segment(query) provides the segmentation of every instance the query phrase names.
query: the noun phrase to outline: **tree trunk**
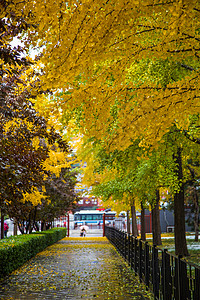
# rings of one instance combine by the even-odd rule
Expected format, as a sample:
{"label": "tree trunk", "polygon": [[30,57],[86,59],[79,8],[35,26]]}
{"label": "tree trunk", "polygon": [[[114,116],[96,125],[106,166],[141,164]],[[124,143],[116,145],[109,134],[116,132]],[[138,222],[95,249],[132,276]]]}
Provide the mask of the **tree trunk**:
{"label": "tree trunk", "polygon": [[135,237],[139,236],[138,235],[137,223],[136,218],[136,212],[134,202],[133,205],[131,207],[132,225],[132,235]]}
{"label": "tree trunk", "polygon": [[5,238],[4,237],[4,216],[2,208],[1,210],[1,239]]}
{"label": "tree trunk", "polygon": [[156,203],[154,207],[152,209],[152,224],[153,240],[153,244],[157,246],[158,245],[162,245],[161,236],[160,216],[159,203],[160,201],[159,192],[160,191],[156,190]]}
{"label": "tree trunk", "polygon": [[15,217],[13,220],[14,222],[13,235],[16,236],[17,234],[17,221]]}
{"label": "tree trunk", "polygon": [[185,218],[184,199],[184,195],[183,184],[181,183],[183,178],[182,168],[181,149],[179,148],[177,152],[177,154],[174,158],[176,163],[178,167],[177,172],[178,180],[179,178],[180,189],[174,196],[174,211],[175,231],[175,253],[176,255],[187,256],[189,255],[187,248],[186,238],[185,231]]}
{"label": "tree trunk", "polygon": [[17,223],[20,233],[23,234],[25,233],[25,228],[24,221],[19,222]]}
{"label": "tree trunk", "polygon": [[141,204],[141,239],[144,241],[146,241],[146,235],[145,220],[145,210],[142,203]]}
{"label": "tree trunk", "polygon": [[41,231],[46,231],[46,223],[47,222],[43,221],[41,223]]}
{"label": "tree trunk", "polygon": [[191,175],[192,177],[193,187],[192,191],[193,190],[192,197],[193,195],[194,212],[194,221],[193,219],[195,234],[195,241],[198,242],[199,230],[199,200],[198,193],[195,182],[195,170],[189,166],[188,167]]}
{"label": "tree trunk", "polygon": [[[39,229],[38,225],[36,221],[37,209],[37,205],[34,210],[33,224],[33,230],[35,228],[36,231],[39,231]],[[51,223],[51,229],[52,227],[52,221]]]}

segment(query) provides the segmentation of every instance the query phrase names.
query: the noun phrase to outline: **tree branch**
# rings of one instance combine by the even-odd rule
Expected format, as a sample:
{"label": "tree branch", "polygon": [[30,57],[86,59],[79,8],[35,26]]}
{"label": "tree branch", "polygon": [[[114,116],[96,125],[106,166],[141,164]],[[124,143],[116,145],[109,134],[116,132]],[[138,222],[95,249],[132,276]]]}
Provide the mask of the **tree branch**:
{"label": "tree branch", "polygon": [[195,137],[190,134],[185,130],[183,132],[186,138],[193,142],[197,144],[200,144],[200,139]]}

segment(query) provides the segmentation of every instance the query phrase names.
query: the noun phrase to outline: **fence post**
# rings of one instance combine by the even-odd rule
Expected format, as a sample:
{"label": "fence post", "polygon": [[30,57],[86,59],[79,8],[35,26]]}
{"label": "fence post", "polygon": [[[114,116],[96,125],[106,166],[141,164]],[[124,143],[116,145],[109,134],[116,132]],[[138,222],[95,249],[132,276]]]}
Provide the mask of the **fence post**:
{"label": "fence post", "polygon": [[133,262],[134,258],[133,253],[133,237],[131,234],[131,250],[130,248],[131,254],[131,269],[133,269]]}
{"label": "fence post", "polygon": [[167,249],[164,249],[164,251],[162,251],[162,284],[163,300],[171,300],[172,298],[172,279],[171,274],[170,257],[168,253],[167,254]]}
{"label": "fence post", "polygon": [[153,275],[152,273],[153,277],[153,290],[155,298],[155,299],[159,299],[159,275],[158,271],[159,273],[158,266],[158,249],[157,251],[155,244],[152,249],[152,267]]}
{"label": "fence post", "polygon": [[105,237],[105,213],[103,213],[103,237]]}
{"label": "fence post", "polygon": [[182,256],[180,254],[178,257],[178,279],[178,299],[182,300],[191,299],[191,297],[189,289],[189,281],[187,277],[187,269],[186,262],[185,262],[181,260]]}
{"label": "fence post", "polygon": [[130,234],[128,234],[128,242],[127,240],[128,244],[128,262],[130,266]]}
{"label": "fence post", "polygon": [[67,216],[68,224],[67,233],[67,237],[69,237],[69,229],[70,225],[69,212],[68,212]]}
{"label": "fence post", "polygon": [[140,238],[139,243],[139,277],[141,283],[142,280],[142,241]]}
{"label": "fence post", "polygon": [[180,292],[181,284],[181,277],[180,272],[181,274],[180,260],[182,257],[183,256],[179,255],[177,261],[177,288],[178,296],[178,300],[181,300],[181,290]]}
{"label": "fence post", "polygon": [[130,234],[130,222],[129,209],[127,212],[127,233]]}
{"label": "fence post", "polygon": [[122,236],[120,230],[117,235],[118,242],[118,246],[120,254],[122,254],[121,251],[121,240]]}
{"label": "fence post", "polygon": [[114,229],[113,227],[114,233],[114,241],[117,249],[119,250],[119,245],[118,232],[115,227]]}
{"label": "fence post", "polygon": [[136,237],[134,240],[134,269],[136,274],[137,272],[137,256],[138,248],[137,250],[138,246],[137,248],[138,241]]}
{"label": "fence post", "polygon": [[117,236],[116,236],[118,243],[117,241],[118,245],[118,249],[121,255],[121,235],[120,231],[117,231]]}
{"label": "fence post", "polygon": [[127,249],[127,235],[124,231],[123,235],[124,243],[124,250],[123,254],[125,259],[126,259]]}
{"label": "fence post", "polygon": [[145,283],[147,286],[148,288],[149,286],[149,246],[148,242],[145,242]]}
{"label": "fence post", "polygon": [[200,283],[199,285],[200,279],[200,269],[195,268],[195,277],[194,292],[194,300],[199,300],[200,298]]}

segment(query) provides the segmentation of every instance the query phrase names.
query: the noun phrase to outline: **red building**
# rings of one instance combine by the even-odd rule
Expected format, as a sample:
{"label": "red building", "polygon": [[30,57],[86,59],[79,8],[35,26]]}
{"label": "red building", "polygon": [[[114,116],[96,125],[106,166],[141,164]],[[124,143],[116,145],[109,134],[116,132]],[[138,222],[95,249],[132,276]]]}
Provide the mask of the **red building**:
{"label": "red building", "polygon": [[94,209],[94,210],[102,208],[102,205],[101,205],[99,200],[97,198],[93,197],[82,197],[81,201],[80,199],[77,205],[76,211],[82,210],[85,209]]}

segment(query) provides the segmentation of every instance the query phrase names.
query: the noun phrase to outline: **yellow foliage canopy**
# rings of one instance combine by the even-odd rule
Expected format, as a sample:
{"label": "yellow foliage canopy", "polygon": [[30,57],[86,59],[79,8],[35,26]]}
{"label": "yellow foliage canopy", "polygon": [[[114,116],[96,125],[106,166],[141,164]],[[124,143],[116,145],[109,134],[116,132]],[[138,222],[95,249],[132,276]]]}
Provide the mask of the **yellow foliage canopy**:
{"label": "yellow foliage canopy", "polygon": [[[65,93],[55,105],[65,111],[66,109],[81,108],[83,117],[80,123],[85,134],[104,139],[115,147],[125,148],[138,136],[143,137],[142,144],[151,144],[161,139],[175,120],[181,128],[187,126],[187,115],[199,112],[200,80],[198,68],[193,67],[199,61],[200,19],[200,3],[196,0],[177,0],[173,1],[137,0],[130,1],[124,0],[101,1],[97,0],[67,1],[39,0],[23,2],[15,0],[10,8],[18,14],[23,13],[24,17],[38,27],[31,28],[28,33],[28,42],[35,46],[41,47],[43,55],[38,65],[44,70],[43,87],[56,90],[61,90]],[[138,82],[138,74],[134,71],[130,73],[135,65],[147,59],[158,60],[169,60],[177,64],[187,61],[193,60],[193,66],[187,76],[183,76],[175,81],[171,80],[165,87],[160,86],[147,77]],[[114,106],[117,111],[112,112]]]}
{"label": "yellow foliage canopy", "polygon": [[66,154],[62,151],[57,150],[57,151],[50,150],[49,155],[49,156],[44,162],[42,166],[45,171],[49,171],[54,174],[58,177],[59,177],[60,173],[62,168],[70,168],[71,166],[72,160],[70,163],[69,158],[67,160]]}
{"label": "yellow foliage canopy", "polygon": [[[127,147],[131,139],[141,136],[145,136],[145,143],[160,140],[164,134],[175,120],[184,127],[188,114],[199,112],[199,89],[200,83],[198,70],[193,71],[186,77],[174,82],[169,82],[165,88],[158,86],[146,78],[146,81],[136,83],[137,79],[134,73],[130,76],[130,70],[137,62],[148,58],[155,59],[169,59],[177,63],[190,58],[198,61],[199,55],[199,29],[200,23],[199,19],[200,5],[198,1],[156,1],[151,0],[135,1],[108,1],[89,0],[80,2],[74,1],[67,2],[62,1],[52,2],[34,1],[35,18],[39,20],[38,34],[34,36],[35,42],[39,37],[41,45],[45,45],[41,62],[44,64],[45,75],[43,79],[45,87],[57,89],[61,88],[68,93],[61,98],[59,104],[63,110],[82,106],[84,118],[81,124],[89,136],[105,137],[111,128],[116,129],[108,137],[115,146]],[[120,111],[117,120],[117,127],[113,125],[115,118],[111,113],[111,109],[115,104]]]}
{"label": "yellow foliage canopy", "polygon": [[41,192],[38,191],[38,189],[33,187],[30,193],[27,192],[23,194],[23,198],[22,201],[23,203],[28,202],[32,203],[33,206],[36,206],[42,203],[42,200],[47,198],[48,197],[44,195],[45,191],[45,187],[43,187],[43,191]]}

